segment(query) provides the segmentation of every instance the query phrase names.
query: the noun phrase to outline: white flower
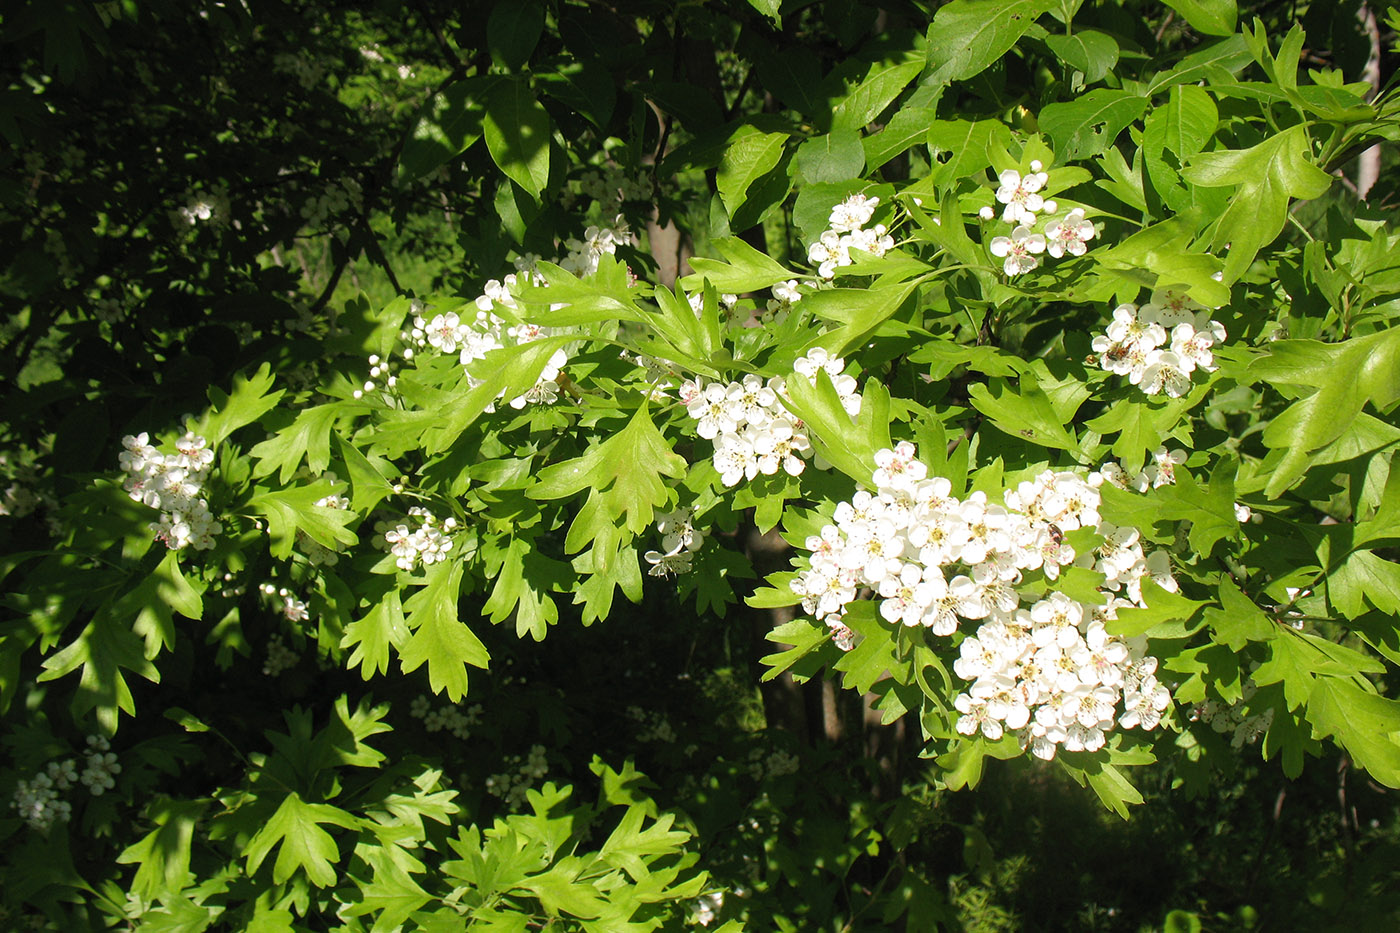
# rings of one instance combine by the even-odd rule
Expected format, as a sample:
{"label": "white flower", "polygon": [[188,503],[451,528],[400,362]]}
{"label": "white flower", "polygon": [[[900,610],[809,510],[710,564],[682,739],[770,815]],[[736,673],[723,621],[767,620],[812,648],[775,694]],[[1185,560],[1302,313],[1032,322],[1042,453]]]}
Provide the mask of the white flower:
{"label": "white flower", "polygon": [[1086,243],[1096,235],[1093,224],[1085,219],[1083,210],[1076,208],[1068,213],[1063,220],[1052,220],[1046,225],[1047,251],[1054,258],[1060,258],[1067,252],[1073,256],[1083,256],[1087,250]]}
{"label": "white flower", "polygon": [[1039,259],[1035,257],[1046,249],[1046,241],[1042,235],[1031,233],[1029,227],[1022,225],[1013,229],[1011,237],[1000,236],[992,239],[989,249],[993,256],[1004,259],[1003,268],[1006,275],[1013,276],[1034,270],[1039,266]]}
{"label": "white flower", "polygon": [[1048,179],[1047,173],[1033,171],[1023,177],[1017,170],[1007,169],[999,175],[1000,186],[996,192],[996,200],[1005,205],[1002,215],[1002,220],[1009,223],[1024,224],[1035,223],[1036,215],[1044,206],[1043,198],[1039,193]]}
{"label": "white flower", "polygon": [[692,556],[689,551],[682,549],[672,553],[663,553],[653,550],[645,552],[644,557],[651,566],[648,571],[650,575],[662,577],[690,572]]}

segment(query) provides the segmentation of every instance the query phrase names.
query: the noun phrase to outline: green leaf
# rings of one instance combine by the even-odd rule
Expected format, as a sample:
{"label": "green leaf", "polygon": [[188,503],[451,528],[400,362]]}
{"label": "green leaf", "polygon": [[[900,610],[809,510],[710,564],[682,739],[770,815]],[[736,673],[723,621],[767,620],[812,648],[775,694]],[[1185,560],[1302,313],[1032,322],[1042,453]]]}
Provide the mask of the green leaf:
{"label": "green leaf", "polygon": [[487,45],[493,60],[498,64],[512,71],[520,69],[527,63],[539,40],[545,24],[545,10],[543,4],[535,0],[505,0],[496,3],[487,19],[486,30]]}
{"label": "green leaf", "polygon": [[[538,482],[526,492],[533,499],[561,499],[590,488],[589,504],[596,503],[595,514],[610,522],[626,516],[626,528],[638,535],[652,523],[655,507],[665,504],[669,492],[661,477],[684,478],[686,471],[686,460],[673,452],[644,407],[639,409],[623,430],[601,442],[590,446],[584,456],[547,467],[540,472]],[[576,535],[592,535],[585,514],[591,511],[587,504],[576,518],[568,536],[573,545],[565,545],[571,554],[587,543]]]}
{"label": "green leaf", "polygon": [[928,75],[924,80],[925,84],[946,85],[972,77],[997,61],[1033,26],[1039,17],[1057,4],[1057,0],[955,0],[938,9],[927,35],[929,50]]}
{"label": "green leaf", "polygon": [[631,806],[598,852],[598,859],[623,870],[636,882],[643,882],[649,873],[649,863],[660,857],[676,853],[690,838],[689,833],[670,829],[676,817],[670,813],[662,813],[646,829],[642,828],[647,815],[645,807]]}
{"label": "green leaf", "polygon": [[331,550],[339,550],[341,546],[352,546],[358,542],[358,537],[347,526],[360,520],[356,512],[315,505],[318,501],[331,493],[331,484],[320,482],[316,484],[266,492],[256,496],[249,502],[249,507],[266,518],[271,545],[269,550],[273,557],[283,559],[291,555],[298,531],[302,531],[319,544]]}
{"label": "green leaf", "polygon": [[484,107],[482,100],[484,93],[501,79],[496,76],[467,78],[450,84],[431,98],[404,145],[399,160],[399,178],[401,182],[412,182],[429,174],[445,163],[465,152],[481,138]]}
{"label": "green leaf", "polygon": [[478,637],[458,617],[458,595],[463,569],[458,561],[444,561],[433,564],[426,572],[426,585],[404,603],[408,627],[414,631],[400,653],[401,671],[406,674],[427,663],[430,687],[435,694],[445,692],[452,702],[459,702],[468,692],[467,664],[485,670],[490,660],[489,653]]}
{"label": "green leaf", "polygon": [[1086,84],[1096,83],[1104,78],[1119,61],[1119,44],[1109,35],[1093,30],[1078,29],[1072,35],[1049,35],[1045,40],[1047,46],[1064,62],[1082,73]]}
{"label": "green leaf", "polygon": [[1400,702],[1380,696],[1348,680],[1326,677],[1317,680],[1308,701],[1307,717],[1321,737],[1332,735],[1373,778],[1388,787],[1400,789]]}
{"label": "green leaf", "polygon": [[952,154],[946,161],[939,159],[937,164],[931,166],[930,178],[936,185],[945,186],[964,177],[982,172],[991,164],[989,148],[995,143],[1003,147],[1010,145],[1011,135],[1005,124],[998,120],[932,120],[927,123],[927,142],[935,158],[944,152]]}
{"label": "green leaf", "polygon": [[[900,62],[878,61],[871,64],[865,75],[856,86],[833,103],[831,131],[835,134],[854,134],[878,117],[925,67],[922,60],[907,60]],[[814,181],[839,179],[808,179]]]}
{"label": "green leaf", "polygon": [[1176,11],[1194,29],[1205,34],[1219,36],[1230,36],[1234,34],[1237,26],[1237,9],[1236,0],[1162,0],[1166,5]]}
{"label": "green leaf", "polygon": [[907,664],[899,660],[895,653],[895,634],[897,627],[881,619],[873,601],[865,600],[849,604],[842,621],[853,631],[861,636],[860,640],[833,665],[833,670],[843,672],[842,686],[861,694],[867,693],[876,682],[890,676],[891,671],[907,668]]}
{"label": "green leaf", "polygon": [[341,435],[336,435],[342,458],[346,466],[351,487],[351,509],[358,514],[367,515],[385,498],[393,494],[393,485],[385,477],[386,473],[393,476],[394,465],[380,456],[371,459],[354,446],[350,440]]}
{"label": "green leaf", "polygon": [[265,476],[279,470],[279,482],[286,485],[291,479],[304,456],[307,461],[308,469],[317,476],[326,469],[330,459],[330,434],[337,418],[342,412],[341,405],[333,402],[301,410],[291,424],[253,447],[249,454],[258,461],[252,473],[256,478]]}
{"label": "green leaf", "polygon": [[1057,415],[1048,396],[1040,388],[1033,374],[1028,371],[1021,374],[1018,389],[1013,391],[1007,379],[996,377],[983,384],[974,385],[968,390],[972,405],[986,416],[999,428],[1007,434],[1040,446],[1056,448],[1078,453],[1079,442],[1065,426],[1068,420]]}
{"label": "green leaf", "polygon": [[483,608],[493,623],[499,624],[515,613],[517,634],[522,637],[528,632],[538,641],[543,640],[548,627],[558,621],[558,609],[549,592],[565,588],[573,580],[568,565],[552,559],[539,551],[533,538],[511,538],[493,589]]}
{"label": "green leaf", "polygon": [[795,278],[796,274],[738,237],[726,237],[710,241],[710,248],[721,256],[724,261],[701,257],[693,257],[688,261],[695,273],[684,278],[681,283],[688,290],[699,290],[706,279],[719,292],[739,293],[753,291]]}
{"label": "green leaf", "polygon": [[1193,617],[1200,606],[1206,605],[1205,600],[1192,600],[1177,593],[1164,590],[1149,578],[1144,578],[1142,584],[1142,596],[1148,608],[1126,608],[1117,610],[1117,619],[1105,622],[1105,628],[1109,633],[1127,638],[1142,635],[1158,635],[1153,630],[1158,629],[1162,637],[1181,637],[1184,625],[1166,626],[1170,622],[1184,623]]}
{"label": "green leaf", "polygon": [[352,622],[347,626],[340,642],[341,649],[354,648],[346,663],[347,668],[360,667],[362,679],[368,680],[376,673],[383,674],[388,672],[390,661],[390,649],[402,650],[409,637],[400,600],[399,589],[388,590],[364,618]]}
{"label": "green leaf", "polygon": [[274,381],[269,364],[263,363],[252,377],[236,376],[232,393],[227,395],[215,388],[209,389],[209,396],[216,410],[205,415],[192,430],[207,439],[209,448],[215,448],[237,429],[255,421],[275,406],[284,393],[280,390],[268,393]]}
{"label": "green leaf", "polygon": [[763,15],[774,21],[776,25],[781,26],[781,18],[779,13],[781,6],[781,0],[749,0],[750,5],[757,11]]}
{"label": "green leaf", "polygon": [[[767,669],[761,679],[765,682],[771,681],[797,664],[829,641],[830,633],[828,629],[807,619],[798,619],[776,627],[764,636],[767,640],[791,647],[764,657],[759,661]],[[793,680],[799,683],[806,681],[820,669],[824,660],[813,657],[792,673]]]}
{"label": "green leaf", "polygon": [[357,917],[378,912],[370,933],[392,933],[404,929],[410,915],[435,898],[423,890],[387,849],[367,846],[358,851],[373,870],[373,879],[368,883],[360,882],[361,901],[345,905],[341,912],[347,916]]}
{"label": "green leaf", "polygon": [[1150,106],[1150,99],[1122,90],[1100,88],[1081,95],[1072,102],[1051,104],[1043,109],[1038,118],[1039,126],[1055,143],[1058,164],[1088,158],[1106,151],[1128,125],[1146,113]]}
{"label": "green leaf", "polygon": [[855,130],[834,130],[829,134],[806,140],[798,147],[794,160],[794,166],[803,180],[809,183],[836,182],[859,178],[865,167],[865,153],[860,136]]}
{"label": "green leaf", "polygon": [[130,890],[149,902],[163,895],[176,894],[192,879],[189,871],[192,839],[196,824],[208,805],[206,801],[179,801],[160,797],[147,807],[146,815],[157,827],[139,841],[127,847],[115,858],[118,864],[136,864],[138,868]]}
{"label": "green leaf", "polygon": [[117,732],[120,711],[135,716],[134,700],[122,672],[127,669],[154,683],[160,683],[159,672],[144,655],[142,642],[125,621],[100,612],[70,645],[45,659],[37,681],[44,682],[67,675],[81,666],[82,674],[72,702],[72,713],[76,720],[95,708],[98,723],[108,735]]}
{"label": "green leaf", "polygon": [[538,201],[548,181],[551,120],[524,80],[508,77],[487,88],[483,133],[492,158],[501,171]]}
{"label": "green leaf", "polygon": [[1217,222],[1211,248],[1219,250],[1229,245],[1224,272],[1224,284],[1231,285],[1247,270],[1260,249],[1274,240],[1284,227],[1290,198],[1319,198],[1330,186],[1332,178],[1309,160],[1310,144],[1305,128],[1300,125],[1288,128],[1249,149],[1199,153],[1180,174],[1186,181],[1206,187],[1235,187],[1229,206]]}
{"label": "green leaf", "polygon": [[274,846],[280,846],[273,870],[273,881],[278,884],[285,883],[300,867],[316,887],[329,887],[337,882],[338,874],[333,864],[339,860],[339,852],[332,836],[319,827],[323,824],[356,830],[360,823],[350,813],[330,805],[305,803],[295,791],[285,797],[275,813],[249,841],[243,852],[250,875],[256,872]]}
{"label": "green leaf", "polygon": [[788,137],[786,133],[764,131],[750,124],[743,124],[730,136],[720,163],[716,179],[718,191],[731,218],[746,201],[750,186],[776,166],[782,157]]}
{"label": "green leaf", "polygon": [[1310,467],[1310,455],[1344,435],[1368,401],[1384,413],[1400,396],[1400,329],[1389,329],[1368,336],[1355,337],[1333,345],[1311,340],[1277,341],[1270,346],[1268,355],[1253,361],[1248,372],[1252,378],[1314,391],[1295,402],[1268,424],[1261,438],[1268,447],[1285,450],[1283,458],[1277,463],[1265,489],[1270,498],[1276,498]]}
{"label": "green leaf", "polygon": [[1215,634],[1215,640],[1224,644],[1233,650],[1241,652],[1250,641],[1262,642],[1272,639],[1277,631],[1276,627],[1265,614],[1228,579],[1223,579],[1216,585],[1222,608],[1209,607],[1205,610],[1204,617]]}
{"label": "green leaf", "polygon": [[1208,486],[1203,489],[1185,469],[1175,470],[1176,480],[1174,484],[1158,487],[1149,494],[1156,502],[1161,518],[1190,521],[1189,542],[1193,551],[1203,557],[1209,555],[1214,545],[1220,538],[1235,535],[1238,530],[1238,522],[1234,510],[1234,475],[1237,466],[1230,458],[1222,458],[1216,465]]}
{"label": "green leaf", "polygon": [[137,587],[125,595],[112,606],[112,615],[119,620],[135,617],[133,631],[145,639],[145,654],[148,659],[154,659],[162,649],[168,650],[174,648],[175,634],[172,610],[189,619],[197,621],[203,617],[202,598],[181,573],[176,551],[169,551],[158,567]]}
{"label": "green leaf", "polygon": [[878,132],[861,138],[865,167],[872,172],[918,143],[925,141],[928,127],[936,120],[936,108],[906,105],[896,112],[889,122]]}

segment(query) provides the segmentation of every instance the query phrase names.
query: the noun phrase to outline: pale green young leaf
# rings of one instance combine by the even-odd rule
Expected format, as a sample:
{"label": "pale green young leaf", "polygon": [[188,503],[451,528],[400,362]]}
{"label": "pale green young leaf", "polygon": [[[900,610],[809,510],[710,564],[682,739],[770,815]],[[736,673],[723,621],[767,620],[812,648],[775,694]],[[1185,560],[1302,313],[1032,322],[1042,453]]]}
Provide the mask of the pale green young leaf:
{"label": "pale green young leaf", "polygon": [[990,165],[989,148],[994,142],[1005,148],[1011,141],[1010,132],[1004,123],[998,120],[956,120],[934,120],[927,123],[926,141],[936,159],[943,152],[951,153],[947,160],[938,159],[938,164],[931,166],[930,179],[935,185],[946,186],[964,177],[981,172]]}
{"label": "pale green young leaf", "polygon": [[818,370],[814,384],[798,373],[785,380],[789,396],[783,403],[807,424],[809,437],[814,447],[828,462],[859,483],[868,484],[875,468],[874,459],[875,450],[866,438],[859,436],[854,421],[846,411],[830,378],[823,370]]}
{"label": "pale green young leaf", "polygon": [[1175,483],[1157,488],[1150,493],[1158,508],[1160,518],[1190,521],[1189,542],[1194,553],[1207,557],[1216,542],[1224,537],[1237,535],[1239,525],[1234,510],[1234,474],[1237,466],[1231,458],[1222,458],[1217,464],[1208,484],[1203,487],[1184,469],[1177,469]]}
{"label": "pale green young leaf", "polygon": [[333,825],[352,830],[358,828],[360,822],[349,813],[331,805],[306,803],[295,791],[285,797],[275,813],[249,841],[243,852],[249,875],[255,873],[275,846],[280,848],[273,869],[273,881],[278,884],[285,882],[299,869],[304,870],[309,880],[317,887],[328,887],[337,883],[338,875],[335,865],[339,860],[339,852],[334,839],[321,825]]}
{"label": "pale green young leaf", "polygon": [[400,652],[401,671],[406,674],[427,663],[430,687],[436,693],[446,693],[451,702],[459,702],[468,691],[467,665],[486,669],[491,656],[478,637],[458,617],[458,595],[463,569],[457,561],[443,561],[432,565],[426,572],[426,585],[405,602],[404,607],[412,634]]}
{"label": "pale green young leaf", "polygon": [[1109,633],[1126,638],[1142,635],[1154,637],[1184,637],[1185,633],[1195,630],[1186,626],[1206,601],[1187,598],[1179,593],[1164,590],[1149,577],[1143,579],[1141,592],[1147,608],[1118,608],[1116,619],[1107,621],[1104,626]]}
{"label": "pale green young leaf", "polygon": [[[907,662],[899,660],[895,653],[895,626],[881,619],[874,601],[862,600],[849,605],[841,621],[861,638],[850,651],[845,651],[832,667],[833,671],[843,672],[842,686],[862,694],[867,693],[875,683],[908,666]],[[896,673],[896,679],[907,680]]]}
{"label": "pale green young leaf", "polygon": [[558,622],[558,609],[549,592],[567,589],[573,578],[568,566],[540,552],[532,538],[511,538],[493,589],[483,608],[493,623],[498,624],[515,614],[517,634],[522,638],[528,633],[537,641],[543,641],[549,625]]}
{"label": "pale green young leaf", "polygon": [[485,113],[483,121],[483,135],[493,160],[506,175],[538,201],[549,177],[549,155],[552,124],[547,112],[535,97],[528,83],[520,78],[508,77],[485,88]]}
{"label": "pale green young leaf", "polygon": [[1236,651],[1242,651],[1250,641],[1260,642],[1272,639],[1277,633],[1277,626],[1246,596],[1229,579],[1223,579],[1216,585],[1221,607],[1210,607],[1205,610],[1204,617],[1214,633],[1215,640]]}
{"label": "pale green young leaf", "polygon": [[1002,378],[992,378],[988,383],[971,386],[969,393],[973,407],[988,417],[996,426],[1009,435],[1022,438],[1031,443],[1078,453],[1080,444],[1066,426],[1066,421],[1057,415],[1048,396],[1040,389],[1033,373],[1028,371],[1021,374],[1018,387],[1013,390],[1009,381]]}

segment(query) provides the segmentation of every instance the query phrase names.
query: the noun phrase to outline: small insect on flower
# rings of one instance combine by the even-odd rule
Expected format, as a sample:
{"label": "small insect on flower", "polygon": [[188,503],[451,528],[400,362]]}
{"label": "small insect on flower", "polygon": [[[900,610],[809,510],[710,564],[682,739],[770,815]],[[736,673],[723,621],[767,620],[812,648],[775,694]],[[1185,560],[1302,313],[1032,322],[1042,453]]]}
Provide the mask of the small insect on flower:
{"label": "small insect on flower", "polygon": [[1055,547],[1064,543],[1064,533],[1057,525],[1050,523],[1047,527],[1048,534]]}

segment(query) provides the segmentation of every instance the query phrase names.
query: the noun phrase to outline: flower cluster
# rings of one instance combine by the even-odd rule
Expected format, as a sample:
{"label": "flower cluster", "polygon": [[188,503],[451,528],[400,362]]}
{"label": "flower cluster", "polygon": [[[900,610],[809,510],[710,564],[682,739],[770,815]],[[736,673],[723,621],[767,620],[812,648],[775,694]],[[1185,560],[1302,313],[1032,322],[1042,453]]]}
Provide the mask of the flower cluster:
{"label": "flower cluster", "polygon": [[[775,475],[780,468],[790,475],[800,476],[813,452],[802,421],[788,411],[782,402],[787,396],[785,379],[779,375],[766,380],[749,373],[741,381],[701,385],[698,381],[685,384],[680,391],[690,416],[697,421],[698,436],[714,441],[713,463],[726,487],[763,475]],[[854,377],[843,373],[846,362],[817,347],[794,363],[794,371],[812,381],[820,369],[828,373],[847,413],[859,414],[861,400]]]}
{"label": "flower cluster", "polygon": [[798,283],[795,279],[773,285],[771,289],[772,298],[767,301],[765,310],[761,313],[759,319],[761,324],[776,326],[785,322],[793,306],[801,299],[802,295],[798,288]]}
{"label": "flower cluster", "polygon": [[[296,539],[298,548],[314,566],[334,566],[339,562],[339,554],[316,541],[298,528]],[[351,505],[350,500],[345,496],[332,493],[317,500],[314,505],[318,507],[334,509],[340,511],[349,511]],[[334,472],[327,472],[322,476],[333,484],[339,480]]]}
{"label": "flower cluster", "polygon": [[[616,164],[608,162],[599,169],[591,169],[583,173],[578,180],[581,195],[600,203],[605,213],[615,213],[625,201],[650,202],[655,194],[655,185],[649,176],[632,174]],[[571,206],[572,197],[561,198],[566,207]]]}
{"label": "flower cluster", "polygon": [[227,221],[229,210],[228,195],[221,190],[216,189],[211,191],[197,194],[192,193],[188,197],[185,205],[177,209],[173,216],[177,225],[193,226],[201,222],[223,223]]}
{"label": "flower cluster", "polygon": [[[1015,169],[1004,170],[999,177],[1000,185],[995,194],[996,200],[1004,205],[1000,220],[1015,225],[1010,235],[994,237],[988,246],[992,255],[1003,260],[1003,270],[1006,275],[1013,276],[1034,270],[1040,263],[1039,254],[1048,252],[1051,257],[1058,259],[1067,254],[1078,257],[1086,254],[1087,244],[1096,234],[1093,224],[1086,219],[1083,210],[1078,208],[1069,211],[1064,217],[1047,222],[1043,233],[1032,232],[1040,212],[1055,213],[1058,208],[1057,202],[1045,200],[1040,192],[1048,180],[1040,160],[1032,160],[1030,173],[1023,175]],[[996,217],[995,209],[988,205],[980,211],[981,220],[990,221]]]}
{"label": "flower cluster", "polygon": [[86,741],[89,749],[85,757],[85,766],[78,780],[87,787],[92,796],[99,796],[115,787],[115,775],[121,772],[122,768],[115,753],[110,750],[110,742],[104,737],[96,734],[87,736]]}
{"label": "flower cluster", "polygon": [[657,517],[657,530],[663,536],[662,551],[650,550],[643,555],[650,565],[649,575],[664,577],[670,575],[691,572],[691,555],[700,550],[704,543],[705,537],[704,531],[694,526],[694,508],[682,507]]}
{"label": "flower cluster", "polygon": [[1241,686],[1241,699],[1229,704],[1213,699],[1208,699],[1194,707],[1188,717],[1193,721],[1199,721],[1209,724],[1214,731],[1222,734],[1231,733],[1231,746],[1238,749],[1247,744],[1252,744],[1269,729],[1274,717],[1274,710],[1269,708],[1258,714],[1248,712],[1247,704],[1257,691],[1257,686],[1251,677],[1246,676]]}
{"label": "flower cluster", "polygon": [[826,280],[834,278],[836,268],[852,265],[851,249],[858,249],[881,257],[895,245],[884,224],[865,229],[879,203],[879,197],[868,197],[863,194],[853,194],[833,208],[829,216],[829,226],[809,248],[808,261],[818,266],[819,275]]}
{"label": "flower cluster", "polygon": [[676,741],[677,735],[668,718],[658,711],[648,711],[637,705],[632,705],[626,710],[627,717],[640,725],[636,736],[637,740],[644,743],[658,742],[665,743],[672,743]]}
{"label": "flower cluster", "polygon": [[214,519],[202,494],[215,455],[204,438],[188,432],[175,444],[176,454],[164,454],[149,444],[149,436],[144,432],[137,436],[126,436],[122,439],[125,450],[119,457],[119,462],[128,475],[123,486],[132,499],[162,512],[161,518],[150,526],[157,539],[176,550],[189,546],[199,549],[213,549],[215,535],[222,531],[222,525]]}
{"label": "flower cluster", "polygon": [[475,704],[465,710],[456,704],[445,704],[434,710],[432,706],[432,698],[426,695],[418,695],[410,705],[410,716],[423,720],[425,730],[432,733],[446,730],[462,741],[470,737],[472,727],[480,723],[483,710],[482,704]]}
{"label": "flower cluster", "polygon": [[688,910],[687,924],[708,927],[713,923],[723,907],[724,901],[724,893],[721,889],[700,895],[691,903]]}
{"label": "flower cluster", "polygon": [[285,645],[282,635],[278,634],[270,637],[267,646],[267,656],[262,668],[263,674],[270,677],[276,677],[299,664],[300,656]]}
{"label": "flower cluster", "polygon": [[[1126,642],[1107,634],[1104,623],[1115,618],[1118,608],[1141,603],[1142,578],[1150,576],[1163,588],[1176,589],[1165,552],[1144,553],[1136,529],[1117,527],[1099,518],[1101,474],[1046,471],[1006,492],[1000,505],[978,491],[959,501],[946,478],[929,476],[912,443],[876,453],[872,484],[877,491],[861,490],[836,508],[832,522],[807,539],[808,565],[790,584],[808,612],[825,622],[842,648],[850,649],[855,636],[843,621],[847,606],[865,589],[879,594],[879,612],[887,621],[928,628],[936,635],[952,635],[966,619],[981,627],[966,641],[956,672],[974,683],[957,701],[959,731],[997,738],[1010,728],[1034,754],[1050,758],[1059,744],[1073,750],[1101,747],[1120,698],[1126,711],[1118,724],[1153,729],[1171,698],[1152,677],[1156,662],[1142,654],[1146,642]],[[1064,567],[1086,566],[1104,575],[1102,602],[1086,605],[1052,590]],[[1052,592],[1024,607],[1019,587],[1027,571],[1040,571]],[[1082,528],[1094,530],[1101,544],[1079,554],[1064,535]]]}
{"label": "flower cluster", "polygon": [[1100,365],[1106,371],[1128,377],[1130,383],[1138,386],[1148,395],[1164,394],[1176,399],[1190,390],[1194,371],[1212,372],[1216,370],[1212,349],[1226,339],[1224,325],[1210,318],[1210,312],[1173,289],[1154,292],[1152,302],[1141,307],[1128,303],[1117,306],[1105,333],[1096,336],[1091,343]]}
{"label": "flower cluster", "polygon": [[537,780],[541,779],[549,772],[545,746],[533,744],[525,761],[517,755],[506,759],[507,771],[487,778],[485,784],[487,791],[493,795],[504,800],[510,811],[515,811],[525,803],[528,792]]}
{"label": "flower cluster", "polygon": [[13,796],[11,806],[30,827],[42,831],[47,831],[54,822],[67,822],[71,819],[72,804],[60,798],[61,792],[68,790],[77,782],[78,778],[74,761],[70,759],[62,762],[50,762],[31,779],[18,781]]}
{"label": "flower cluster", "polygon": [[449,517],[441,522],[426,508],[413,507],[409,509],[409,519],[418,519],[417,528],[411,528],[407,521],[391,525],[386,522],[377,523],[376,529],[382,536],[383,545],[396,559],[395,563],[401,570],[413,571],[420,563],[425,566],[444,560],[453,543],[449,535],[457,526],[456,518]]}

